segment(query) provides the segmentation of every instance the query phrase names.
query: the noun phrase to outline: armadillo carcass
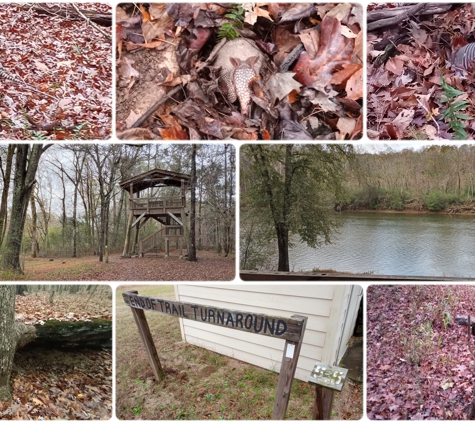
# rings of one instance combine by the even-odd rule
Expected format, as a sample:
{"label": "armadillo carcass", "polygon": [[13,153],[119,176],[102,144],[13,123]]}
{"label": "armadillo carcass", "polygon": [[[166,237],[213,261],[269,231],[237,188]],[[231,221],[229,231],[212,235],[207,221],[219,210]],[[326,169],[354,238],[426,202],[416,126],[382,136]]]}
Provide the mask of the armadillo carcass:
{"label": "armadillo carcass", "polygon": [[454,63],[457,68],[468,70],[469,67],[472,61],[475,61],[475,43],[470,43],[460,48],[455,54]]}
{"label": "armadillo carcass", "polygon": [[221,81],[226,85],[227,100],[232,104],[238,97],[241,107],[241,111],[244,115],[248,114],[248,110],[251,103],[251,98],[249,86],[251,79],[258,75],[264,59],[263,55],[253,41],[241,38],[228,41],[219,51],[214,66],[221,66],[220,77]]}

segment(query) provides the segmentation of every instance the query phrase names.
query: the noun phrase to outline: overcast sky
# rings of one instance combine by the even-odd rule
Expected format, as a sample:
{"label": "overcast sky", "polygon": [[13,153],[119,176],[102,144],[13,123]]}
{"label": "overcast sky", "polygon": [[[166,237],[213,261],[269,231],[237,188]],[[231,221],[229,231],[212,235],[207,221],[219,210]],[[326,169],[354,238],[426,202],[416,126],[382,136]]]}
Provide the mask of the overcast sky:
{"label": "overcast sky", "polygon": [[390,143],[392,142],[377,142],[373,141],[368,143],[360,143],[362,144],[355,143],[354,146],[358,145],[362,147],[365,151],[373,153],[378,153],[386,150],[390,148],[395,151],[401,151],[404,149],[410,149],[417,150],[428,147],[432,145],[451,145],[460,146],[464,144],[464,142],[458,141],[432,141],[428,142],[420,141],[401,141]]}

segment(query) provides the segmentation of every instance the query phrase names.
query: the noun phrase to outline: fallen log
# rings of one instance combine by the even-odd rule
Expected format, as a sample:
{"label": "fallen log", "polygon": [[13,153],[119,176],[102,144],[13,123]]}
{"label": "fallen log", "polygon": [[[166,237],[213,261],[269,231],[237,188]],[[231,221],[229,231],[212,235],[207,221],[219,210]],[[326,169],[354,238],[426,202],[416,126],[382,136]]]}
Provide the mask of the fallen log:
{"label": "fallen log", "polygon": [[16,349],[19,349],[24,347],[35,339],[36,333],[34,326],[23,324],[25,323],[15,322],[14,325],[14,329],[17,340]]}
{"label": "fallen log", "polygon": [[[23,9],[28,10],[33,9],[36,13],[41,14],[55,16],[60,16],[64,18],[70,19],[72,18],[76,19],[83,20],[80,14],[75,10],[71,8],[65,8],[66,4],[57,5],[41,4],[27,4],[19,6]],[[108,14],[100,13],[95,11],[80,9],[80,12],[86,17],[93,22],[105,27],[109,27],[112,26],[112,14]]]}
{"label": "fallen log", "polygon": [[[412,5],[408,5],[399,7],[373,10],[367,12],[367,22],[371,22],[380,20],[390,18],[405,12],[410,9]],[[452,8],[453,4],[442,4],[430,3],[422,10],[414,12],[414,16],[427,15],[431,15],[444,13],[448,11]]]}
{"label": "fallen log", "polygon": [[47,321],[42,325],[29,326],[24,324],[19,324],[22,328],[20,339],[18,344],[18,348],[23,347],[29,344],[34,347],[38,346],[47,348],[66,349],[93,349],[112,348],[112,320],[97,319],[90,321],[74,321],[76,322],[52,320]]}

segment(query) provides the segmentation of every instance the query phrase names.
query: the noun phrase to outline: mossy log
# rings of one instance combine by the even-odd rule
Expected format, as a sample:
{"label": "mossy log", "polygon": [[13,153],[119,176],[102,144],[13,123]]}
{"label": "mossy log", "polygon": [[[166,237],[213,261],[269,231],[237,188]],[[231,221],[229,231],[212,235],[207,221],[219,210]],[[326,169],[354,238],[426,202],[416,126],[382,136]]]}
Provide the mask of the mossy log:
{"label": "mossy log", "polygon": [[112,320],[97,319],[90,321],[76,321],[76,322],[52,320],[47,321],[42,325],[35,325],[36,332],[36,336],[32,343],[32,346],[61,349],[81,349],[86,348],[93,349],[112,348]]}

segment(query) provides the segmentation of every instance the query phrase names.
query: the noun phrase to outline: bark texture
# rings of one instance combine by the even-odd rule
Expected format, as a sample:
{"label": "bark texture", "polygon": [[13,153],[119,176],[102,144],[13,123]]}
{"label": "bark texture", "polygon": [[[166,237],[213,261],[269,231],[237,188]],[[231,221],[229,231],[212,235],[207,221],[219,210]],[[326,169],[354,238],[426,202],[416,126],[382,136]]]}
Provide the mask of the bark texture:
{"label": "bark texture", "polygon": [[43,145],[37,144],[31,146],[27,144],[20,144],[16,146],[15,173],[13,196],[11,212],[11,220],[7,235],[6,243],[3,252],[3,259],[2,266],[4,270],[11,270],[21,272],[19,255],[20,254],[22,238],[25,224],[26,214],[34,184],[36,183],[35,177],[41,155],[50,145],[43,148]]}
{"label": "bark texture", "polygon": [[17,340],[14,328],[15,286],[11,285],[0,285],[0,401],[6,402],[12,400],[9,381],[12,368],[13,358],[15,353]]}
{"label": "bark texture", "polygon": [[7,207],[9,191],[13,159],[15,148],[15,144],[9,144],[8,146],[6,162],[6,167],[5,172],[0,168],[2,172],[3,183],[3,187],[1,199],[0,204],[0,246],[2,245],[6,231],[7,223],[6,225],[8,208]]}
{"label": "bark texture", "polygon": [[195,212],[196,202],[196,156],[198,145],[193,143],[192,147],[191,178],[191,187],[190,210],[190,222],[189,245],[188,256],[187,260],[191,262],[196,262],[197,260],[196,254],[195,231],[195,222],[196,216]]}

